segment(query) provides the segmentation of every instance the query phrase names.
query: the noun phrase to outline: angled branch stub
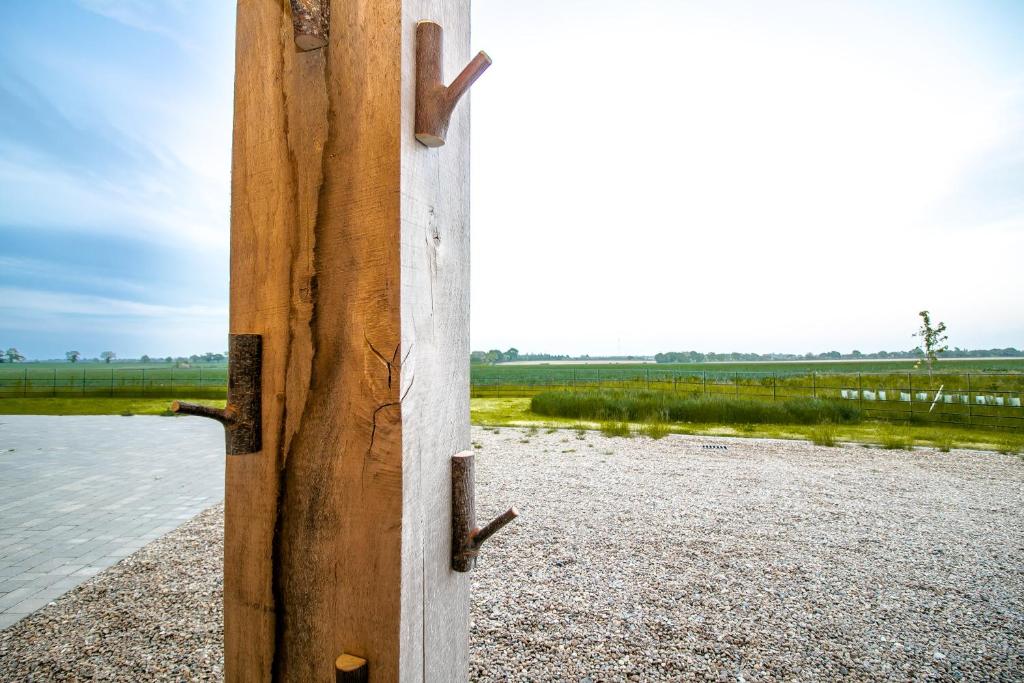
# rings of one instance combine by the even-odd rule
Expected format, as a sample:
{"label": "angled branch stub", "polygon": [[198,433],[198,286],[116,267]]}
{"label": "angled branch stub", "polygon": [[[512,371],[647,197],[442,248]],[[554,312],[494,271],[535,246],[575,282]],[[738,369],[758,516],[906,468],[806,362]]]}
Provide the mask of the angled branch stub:
{"label": "angled branch stub", "polygon": [[322,48],[327,45],[329,37],[330,15],[330,0],[290,0],[294,33],[294,40],[297,48],[302,51],[308,51]]}
{"label": "angled branch stub", "polygon": [[458,102],[476,80],[492,63],[490,57],[482,51],[475,56],[448,87],[443,84],[443,31],[439,24],[428,21],[420,21],[416,28],[416,93],[415,138],[427,147],[438,147],[445,144],[445,138],[452,113]]}
{"label": "angled branch stub", "polygon": [[261,335],[249,334],[229,335],[228,401],[224,409],[177,401],[172,402],[171,411],[178,414],[201,416],[217,420],[225,426],[226,451],[228,455],[240,455],[261,451],[261,396],[262,340]]}
{"label": "angled branch stub", "polygon": [[348,654],[342,654],[335,660],[336,678],[336,683],[368,683],[369,679],[368,674],[368,667],[367,660]]}
{"label": "angled branch stub", "polygon": [[475,476],[474,455],[469,452],[462,452],[452,457],[452,569],[459,572],[467,572],[474,568],[481,545],[495,533],[518,516],[518,512],[514,506],[482,528],[476,526],[475,509]]}

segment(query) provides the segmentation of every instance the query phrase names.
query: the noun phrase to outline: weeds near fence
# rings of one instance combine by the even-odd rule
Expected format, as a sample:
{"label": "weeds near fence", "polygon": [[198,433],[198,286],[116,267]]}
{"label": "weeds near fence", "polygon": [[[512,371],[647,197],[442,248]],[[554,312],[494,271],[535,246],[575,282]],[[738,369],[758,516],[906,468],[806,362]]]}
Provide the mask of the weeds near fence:
{"label": "weeds near fence", "polygon": [[601,424],[601,431],[604,436],[611,437],[630,437],[632,433],[629,423],[624,421],[614,421],[610,422],[605,422]]}
{"label": "weeds near fence", "polygon": [[827,423],[850,424],[861,421],[863,415],[857,406],[833,401],[803,398],[764,402],[725,397],[679,396],[662,392],[634,391],[611,391],[589,392],[553,391],[538,394],[531,399],[531,412],[544,416],[594,420],[604,422],[686,422],[728,424],[793,424],[806,425]]}
{"label": "weeds near fence", "polygon": [[670,432],[668,425],[663,422],[651,422],[643,425],[640,429],[640,433],[652,439],[657,440],[663,438],[669,434]]}
{"label": "weeds near fence", "polygon": [[1022,450],[1020,445],[1016,443],[1006,440],[1008,441],[1001,441],[995,445],[998,453],[1005,455],[1011,455],[1020,454]]}
{"label": "weeds near fence", "polygon": [[835,425],[828,423],[824,423],[813,428],[809,435],[812,442],[816,445],[828,447],[832,447],[836,446],[837,440],[837,431]]}
{"label": "weeds near fence", "polygon": [[914,438],[907,429],[898,429],[889,427],[880,432],[880,444],[883,449],[890,450],[912,450],[914,445]]}

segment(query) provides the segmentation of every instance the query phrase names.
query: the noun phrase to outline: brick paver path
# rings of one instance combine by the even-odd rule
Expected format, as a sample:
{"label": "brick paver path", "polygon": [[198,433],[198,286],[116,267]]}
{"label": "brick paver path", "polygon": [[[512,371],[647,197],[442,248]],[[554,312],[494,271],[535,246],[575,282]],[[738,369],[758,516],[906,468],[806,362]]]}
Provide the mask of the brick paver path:
{"label": "brick paver path", "polygon": [[0,629],[6,627],[224,498],[224,446],[222,426],[208,419],[143,416],[0,416]]}

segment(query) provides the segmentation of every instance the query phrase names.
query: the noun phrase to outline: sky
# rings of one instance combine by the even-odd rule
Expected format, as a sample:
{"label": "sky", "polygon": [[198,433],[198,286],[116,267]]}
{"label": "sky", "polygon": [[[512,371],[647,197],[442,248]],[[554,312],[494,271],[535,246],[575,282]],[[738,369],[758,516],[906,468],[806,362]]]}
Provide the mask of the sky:
{"label": "sky", "polygon": [[[1008,1],[635,0],[475,1],[472,46],[486,50],[495,63],[472,89],[472,348],[575,354],[648,354],[672,350],[787,352],[910,349],[919,309],[948,324],[951,345],[974,348],[1024,346],[1024,40],[1024,2]],[[72,348],[90,357],[111,349],[121,357],[187,355],[226,348],[230,156],[234,2],[205,0],[66,0],[43,3],[10,3],[0,30],[0,343],[33,358],[61,357]]]}

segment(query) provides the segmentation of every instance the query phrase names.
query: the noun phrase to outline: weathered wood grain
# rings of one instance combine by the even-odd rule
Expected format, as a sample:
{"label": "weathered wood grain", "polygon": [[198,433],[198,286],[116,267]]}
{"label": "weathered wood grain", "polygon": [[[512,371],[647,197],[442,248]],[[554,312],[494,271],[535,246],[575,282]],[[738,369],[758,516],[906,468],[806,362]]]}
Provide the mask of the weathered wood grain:
{"label": "weathered wood grain", "polygon": [[468,278],[469,272],[468,107],[453,115],[448,145],[440,155],[419,145],[413,136],[415,22],[431,14],[448,27],[446,47],[457,64],[468,51],[469,0],[348,0],[331,4],[331,23],[345,28],[344,40],[333,40],[328,50],[295,52],[289,5],[282,0],[239,0],[238,11],[232,183],[231,332],[263,334],[263,450],[255,457],[228,457],[225,523],[225,672],[229,681],[331,681],[338,652],[357,652],[367,659],[370,681],[464,680],[468,661],[468,577],[450,572],[450,456],[468,446]]}

